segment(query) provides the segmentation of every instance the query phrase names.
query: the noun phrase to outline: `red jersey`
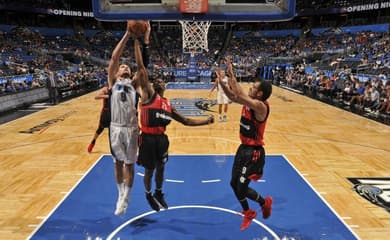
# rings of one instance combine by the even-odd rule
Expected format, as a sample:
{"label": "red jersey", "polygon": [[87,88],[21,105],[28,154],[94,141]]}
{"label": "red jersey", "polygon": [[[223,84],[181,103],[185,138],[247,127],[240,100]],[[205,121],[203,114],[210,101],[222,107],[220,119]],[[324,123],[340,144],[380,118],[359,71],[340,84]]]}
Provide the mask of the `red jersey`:
{"label": "red jersey", "polygon": [[141,123],[141,132],[149,134],[162,134],[166,131],[166,126],[171,122],[172,118],[172,110],[171,106],[169,102],[166,98],[161,97],[159,94],[155,93],[151,99],[147,102],[142,104],[140,108],[141,110],[141,115],[140,119]]}
{"label": "red jersey", "polygon": [[269,113],[269,105],[268,101],[263,101],[267,108],[267,113],[265,118],[264,121],[260,122],[259,121],[255,119],[254,111],[248,107],[247,106],[243,106],[242,111],[240,122],[240,135],[241,143],[245,145],[258,146],[262,145],[263,147],[264,143],[263,137],[267,120]]}

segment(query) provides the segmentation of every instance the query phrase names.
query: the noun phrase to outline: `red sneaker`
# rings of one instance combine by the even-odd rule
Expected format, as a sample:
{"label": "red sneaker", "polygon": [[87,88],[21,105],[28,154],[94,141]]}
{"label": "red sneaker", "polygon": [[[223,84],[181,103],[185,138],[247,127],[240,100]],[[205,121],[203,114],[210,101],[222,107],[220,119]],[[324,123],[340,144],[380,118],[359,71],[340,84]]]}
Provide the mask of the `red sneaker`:
{"label": "red sneaker", "polygon": [[87,149],[88,153],[91,153],[95,144],[91,143],[89,144]]}
{"label": "red sneaker", "polygon": [[262,214],[264,219],[268,219],[266,218],[270,217],[272,210],[272,197],[266,197],[265,199],[265,203],[261,206],[262,210]]}
{"label": "red sneaker", "polygon": [[242,231],[247,229],[254,218],[256,218],[257,214],[257,212],[255,210],[249,209],[245,211],[242,211],[243,215],[244,213],[244,218],[241,224],[240,229],[241,231],[242,229]]}

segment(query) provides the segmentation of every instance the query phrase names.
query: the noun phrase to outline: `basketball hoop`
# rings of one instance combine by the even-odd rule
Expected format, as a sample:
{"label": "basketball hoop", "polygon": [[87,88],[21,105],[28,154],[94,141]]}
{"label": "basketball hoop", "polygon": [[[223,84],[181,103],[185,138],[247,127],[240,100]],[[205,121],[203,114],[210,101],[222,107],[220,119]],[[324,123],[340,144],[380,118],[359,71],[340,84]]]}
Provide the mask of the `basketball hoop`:
{"label": "basketball hoop", "polygon": [[[193,21],[184,21],[186,20],[179,21],[182,27],[182,31],[183,53],[201,53],[203,50],[208,51],[208,30],[211,24],[211,21],[194,21],[194,18]],[[180,12],[183,14],[202,14],[207,13],[208,9],[208,0],[180,0],[179,3]]]}
{"label": "basketball hoop", "polygon": [[204,49],[207,53],[209,51],[208,46],[208,31],[211,24],[211,21],[179,21],[182,27],[182,32],[183,52],[185,53],[189,53],[193,50],[196,53],[201,53]]}

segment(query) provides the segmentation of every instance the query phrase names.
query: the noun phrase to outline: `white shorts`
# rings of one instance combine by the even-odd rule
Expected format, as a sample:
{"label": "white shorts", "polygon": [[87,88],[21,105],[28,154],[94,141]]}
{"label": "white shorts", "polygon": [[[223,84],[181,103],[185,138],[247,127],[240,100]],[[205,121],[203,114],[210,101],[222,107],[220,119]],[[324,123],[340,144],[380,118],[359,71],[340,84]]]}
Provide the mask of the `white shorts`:
{"label": "white shorts", "polygon": [[217,92],[217,104],[229,104],[229,99],[223,91],[224,90],[221,90]]}
{"label": "white shorts", "polygon": [[138,139],[139,131],[138,127],[123,127],[115,126],[111,125],[109,132],[110,148],[114,161],[121,161],[127,164],[135,164],[137,157],[138,143]]}

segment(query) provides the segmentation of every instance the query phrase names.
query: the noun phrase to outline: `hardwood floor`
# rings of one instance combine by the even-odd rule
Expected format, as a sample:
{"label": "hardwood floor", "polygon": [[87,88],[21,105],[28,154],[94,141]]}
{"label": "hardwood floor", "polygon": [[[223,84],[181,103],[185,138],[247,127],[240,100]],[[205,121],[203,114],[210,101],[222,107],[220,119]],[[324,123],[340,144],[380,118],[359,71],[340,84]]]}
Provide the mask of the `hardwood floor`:
{"label": "hardwood floor", "polygon": [[[390,127],[353,114],[280,88],[275,87],[270,101],[271,111],[265,136],[267,154],[283,154],[297,168],[328,203],[345,221],[361,239],[387,239],[390,235],[390,213],[383,209],[372,204],[355,193],[347,177],[390,177]],[[0,215],[0,239],[26,239],[72,188],[101,155],[109,152],[106,129],[98,140],[93,153],[88,154],[86,148],[96,129],[101,106],[101,102],[93,99],[95,92],[24,117],[0,126]],[[212,125],[196,127],[187,127],[175,122],[170,125],[167,132],[170,138],[170,154],[234,154],[239,143],[238,132],[241,105],[230,104],[227,123],[216,123]],[[207,97],[210,90],[167,90],[166,94],[168,98],[178,97],[191,98]],[[218,110],[215,105],[211,110]]]}

